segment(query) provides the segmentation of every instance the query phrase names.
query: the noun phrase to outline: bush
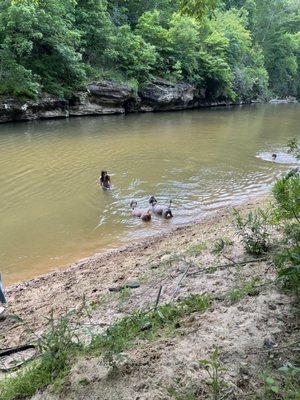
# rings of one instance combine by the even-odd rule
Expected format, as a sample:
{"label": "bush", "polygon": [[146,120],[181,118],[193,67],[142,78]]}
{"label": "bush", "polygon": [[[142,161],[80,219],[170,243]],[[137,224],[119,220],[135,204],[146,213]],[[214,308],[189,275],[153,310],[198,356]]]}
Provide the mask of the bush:
{"label": "bush", "polygon": [[262,209],[257,209],[253,212],[248,213],[244,218],[235,208],[234,212],[235,216],[235,221],[237,230],[243,244],[247,252],[254,255],[258,256],[266,252],[270,247],[270,242],[269,238],[270,236],[267,223],[268,217],[266,213]]}

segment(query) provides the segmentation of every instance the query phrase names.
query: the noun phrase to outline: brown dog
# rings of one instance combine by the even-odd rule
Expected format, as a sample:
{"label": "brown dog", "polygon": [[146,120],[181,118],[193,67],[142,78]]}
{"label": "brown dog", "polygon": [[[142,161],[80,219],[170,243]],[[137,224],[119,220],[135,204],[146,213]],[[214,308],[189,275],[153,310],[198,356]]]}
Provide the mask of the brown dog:
{"label": "brown dog", "polygon": [[132,200],[130,204],[130,205],[132,209],[132,215],[140,218],[144,221],[149,221],[151,220],[151,216],[150,209],[147,210],[138,208],[137,202],[134,200]]}

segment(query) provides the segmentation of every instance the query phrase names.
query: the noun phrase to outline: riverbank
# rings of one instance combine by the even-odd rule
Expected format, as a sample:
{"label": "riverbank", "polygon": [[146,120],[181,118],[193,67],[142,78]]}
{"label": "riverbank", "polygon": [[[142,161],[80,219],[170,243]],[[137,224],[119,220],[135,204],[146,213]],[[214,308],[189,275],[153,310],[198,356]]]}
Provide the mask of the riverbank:
{"label": "riverbank", "polygon": [[[194,312],[181,318],[169,330],[163,329],[153,340],[137,339],[132,349],[125,351],[118,364],[118,374],[112,378],[109,366],[102,363],[99,357],[82,357],[74,366],[63,384],[61,396],[50,392],[37,394],[33,399],[98,399],[101,392],[101,399],[147,400],[158,399],[210,399],[210,390],[206,383],[207,373],[196,360],[209,360],[215,345],[219,348],[219,362],[226,370],[223,375],[228,399],[246,399],[251,394],[263,393],[266,388],[260,373],[272,373],[292,358],[292,345],[297,342],[297,321],[291,297],[279,292],[275,282],[275,272],[269,258],[255,259],[246,254],[234,229],[232,209],[228,208],[217,213],[211,217],[135,244],[79,261],[63,271],[54,273],[8,288],[7,293],[9,301],[7,313],[21,317],[1,321],[1,348],[29,343],[44,330],[47,322],[45,318],[52,311],[55,319],[73,309],[72,321],[79,329],[78,334],[86,341],[91,334],[102,332],[115,321],[138,310],[147,310],[153,306],[161,286],[160,304],[180,301],[188,296],[209,294],[213,299],[205,312]],[[262,198],[246,203],[241,209],[248,211],[265,204],[267,200]],[[120,289],[126,286],[139,286],[135,288]],[[220,242],[224,248],[218,253]],[[266,399],[271,397],[252,397]]]}
{"label": "riverbank", "polygon": [[[205,90],[201,89],[195,85],[184,82],[174,83],[161,79],[157,79],[150,83],[146,86],[135,91],[129,86],[109,80],[103,80],[91,83],[87,85],[86,90],[75,92],[67,99],[45,93],[42,93],[38,98],[34,99],[22,97],[14,97],[0,96],[0,123],[35,120],[87,116],[94,116],[122,114],[141,112],[168,111],[179,111],[191,109],[249,104],[264,103],[268,101],[265,99],[254,99],[246,102],[241,100],[236,101],[228,100],[213,100],[206,98]],[[278,103],[298,103],[297,98],[290,96],[284,99],[273,99],[269,102]]]}

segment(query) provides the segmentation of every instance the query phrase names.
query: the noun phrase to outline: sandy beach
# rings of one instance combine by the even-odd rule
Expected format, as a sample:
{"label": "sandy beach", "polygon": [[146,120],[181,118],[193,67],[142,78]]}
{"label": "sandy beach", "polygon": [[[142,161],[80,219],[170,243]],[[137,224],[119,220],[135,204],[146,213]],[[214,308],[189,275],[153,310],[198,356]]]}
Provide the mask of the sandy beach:
{"label": "sandy beach", "polygon": [[[140,344],[126,353],[125,361],[121,362],[119,378],[112,381],[109,377],[108,368],[97,358],[82,359],[74,365],[69,377],[67,377],[63,394],[55,395],[50,392],[36,394],[35,399],[134,399],[138,400],[173,399],[170,388],[178,393],[186,393],[189,389],[198,394],[196,399],[207,399],[208,393],[205,383],[205,371],[199,367],[196,360],[209,358],[214,345],[218,345],[222,363],[226,369],[225,378],[231,391],[230,399],[246,399],[249,394],[261,389],[262,385],[257,375],[259,371],[274,366],[279,367],[290,358],[290,349],[283,344],[296,342],[296,321],[293,315],[291,297],[279,292],[275,282],[275,272],[268,256],[258,260],[246,254],[234,229],[232,209],[228,207],[203,220],[173,229],[167,233],[105,253],[97,254],[73,264],[66,269],[45,275],[8,288],[6,292],[8,298],[7,315],[15,315],[23,320],[7,318],[1,322],[1,348],[10,347],[30,343],[45,330],[47,316],[52,310],[56,318],[73,309],[72,319],[80,326],[79,335],[85,340],[90,332],[101,332],[116,320],[137,310],[146,310],[153,306],[161,286],[160,304],[178,301],[192,293],[200,294],[210,293],[215,299],[210,310],[203,314],[195,313],[183,320],[174,335],[164,336],[153,342]],[[246,295],[236,302],[225,300],[221,295],[231,290],[241,287],[255,278],[255,295]],[[242,209],[246,211],[265,204],[267,198],[258,198],[243,205]],[[219,255],[214,250],[220,239],[225,247]],[[82,387],[78,382],[84,378],[90,383]],[[137,288],[117,289],[133,283]]]}

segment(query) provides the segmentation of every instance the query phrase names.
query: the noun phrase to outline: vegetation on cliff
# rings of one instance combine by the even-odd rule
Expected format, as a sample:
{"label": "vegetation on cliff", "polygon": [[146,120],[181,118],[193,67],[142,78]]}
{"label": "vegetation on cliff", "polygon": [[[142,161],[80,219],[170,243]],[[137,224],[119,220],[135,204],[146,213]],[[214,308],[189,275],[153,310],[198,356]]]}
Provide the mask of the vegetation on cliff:
{"label": "vegetation on cliff", "polygon": [[125,1],[85,0],[2,0],[0,7],[0,94],[36,96],[42,91],[67,96],[75,89],[79,89],[92,79],[105,78],[131,82],[133,88],[145,84],[156,76],[174,82],[183,80],[194,84],[205,93],[206,100],[244,100],[271,95],[285,96],[290,95],[300,96],[300,33],[299,0],[272,0],[268,2],[259,0],[176,0],[129,0]]}

